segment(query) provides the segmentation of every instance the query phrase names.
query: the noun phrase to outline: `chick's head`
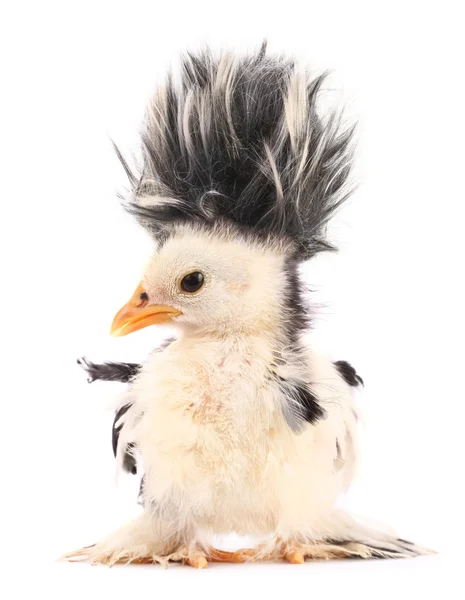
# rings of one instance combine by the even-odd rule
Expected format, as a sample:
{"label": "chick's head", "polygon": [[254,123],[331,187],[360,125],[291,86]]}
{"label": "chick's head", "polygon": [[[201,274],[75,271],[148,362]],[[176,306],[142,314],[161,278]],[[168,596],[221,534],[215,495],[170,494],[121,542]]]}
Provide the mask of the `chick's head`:
{"label": "chick's head", "polygon": [[115,316],[111,332],[119,337],[153,324],[171,325],[193,333],[215,333],[219,334],[264,331],[275,328],[281,322],[295,282],[291,280],[292,262],[285,244],[259,238],[229,229],[218,227],[214,230],[197,229],[190,227],[181,227],[172,232],[164,241],[158,244],[147,264],[140,284],[129,301]]}

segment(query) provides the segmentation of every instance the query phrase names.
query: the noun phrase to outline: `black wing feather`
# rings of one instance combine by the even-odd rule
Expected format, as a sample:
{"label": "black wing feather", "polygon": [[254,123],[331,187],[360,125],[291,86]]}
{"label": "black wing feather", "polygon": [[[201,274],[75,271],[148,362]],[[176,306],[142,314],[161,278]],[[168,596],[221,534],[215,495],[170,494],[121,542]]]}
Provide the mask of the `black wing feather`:
{"label": "black wing feather", "polygon": [[98,364],[88,360],[84,357],[80,357],[77,361],[80,366],[88,373],[88,382],[91,383],[97,380],[122,382],[125,383],[129,382],[136,377],[141,368],[141,364],[133,363],[111,362],[111,361]]}

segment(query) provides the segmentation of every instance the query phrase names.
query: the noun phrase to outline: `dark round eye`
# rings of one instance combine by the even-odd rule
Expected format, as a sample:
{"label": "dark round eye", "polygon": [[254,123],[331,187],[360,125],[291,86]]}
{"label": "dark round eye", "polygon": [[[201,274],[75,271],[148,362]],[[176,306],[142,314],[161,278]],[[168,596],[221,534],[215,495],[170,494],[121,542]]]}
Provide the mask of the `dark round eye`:
{"label": "dark round eye", "polygon": [[187,275],[182,279],[180,284],[182,290],[186,292],[191,293],[198,291],[202,286],[204,282],[204,275],[200,272],[194,272]]}

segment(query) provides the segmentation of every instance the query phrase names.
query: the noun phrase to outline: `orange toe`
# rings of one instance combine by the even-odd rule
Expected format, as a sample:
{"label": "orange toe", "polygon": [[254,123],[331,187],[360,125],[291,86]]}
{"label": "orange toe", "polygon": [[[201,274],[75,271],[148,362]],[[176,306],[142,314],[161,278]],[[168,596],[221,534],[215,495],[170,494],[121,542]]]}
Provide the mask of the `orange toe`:
{"label": "orange toe", "polygon": [[285,554],[285,559],[289,562],[293,564],[302,564],[305,562],[305,558],[303,554],[297,551],[290,551]]}
{"label": "orange toe", "polygon": [[242,549],[234,552],[230,552],[211,548],[209,551],[209,560],[213,562],[241,563],[252,560],[255,555],[255,550],[251,549]]}
{"label": "orange toe", "polygon": [[203,569],[207,567],[208,563],[206,559],[203,555],[196,554],[191,556],[187,559],[187,563],[191,566],[197,569]]}

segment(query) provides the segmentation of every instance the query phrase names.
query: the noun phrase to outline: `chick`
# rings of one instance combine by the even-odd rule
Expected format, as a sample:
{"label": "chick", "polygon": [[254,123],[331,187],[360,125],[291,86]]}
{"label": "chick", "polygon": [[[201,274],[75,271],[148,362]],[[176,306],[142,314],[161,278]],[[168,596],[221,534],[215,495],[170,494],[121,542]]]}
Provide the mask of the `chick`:
{"label": "chick", "polygon": [[[128,381],[113,427],[113,443],[119,466],[133,472],[144,471],[141,489],[142,512],[133,522],[92,546],[67,556],[102,563],[179,561],[202,568],[210,561],[242,561],[282,558],[296,564],[310,558],[414,556],[428,551],[406,541],[370,528],[336,507],[337,500],[349,488],[358,460],[357,408],[353,391],[363,380],[347,362],[334,362],[316,353],[304,338],[312,316],[299,275],[299,264],[332,247],[324,235],[329,218],[349,195],[348,179],[351,167],[353,128],[344,128],[337,113],[321,117],[317,102],[326,76],[313,77],[282,56],[269,56],[264,46],[258,53],[240,58],[226,53],[216,57],[209,52],[184,57],[179,83],[170,76],[149,104],[143,138],[143,163],[140,174],[134,174],[118,152],[133,188],[126,207],[153,236],[154,250],[141,281],[128,303],[115,316],[111,332],[118,337],[155,324],[171,325],[177,336],[161,351],[154,351],[142,365],[114,363],[99,365],[82,361],[91,379]],[[262,536],[266,540],[257,546],[232,553],[213,548],[208,541],[212,533],[230,533]]]}

